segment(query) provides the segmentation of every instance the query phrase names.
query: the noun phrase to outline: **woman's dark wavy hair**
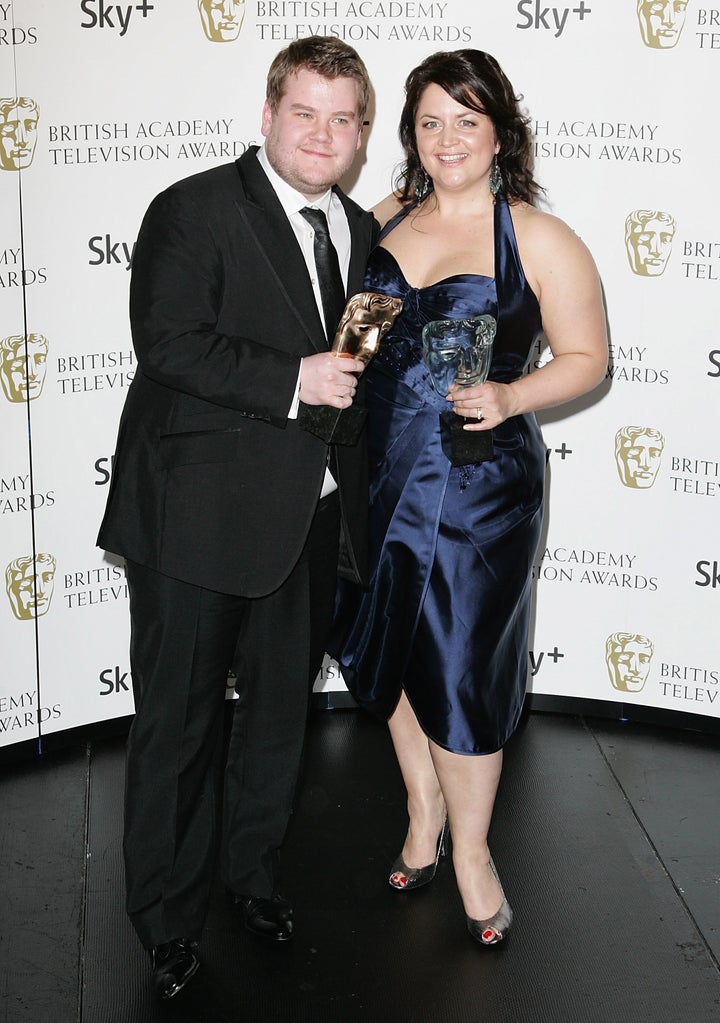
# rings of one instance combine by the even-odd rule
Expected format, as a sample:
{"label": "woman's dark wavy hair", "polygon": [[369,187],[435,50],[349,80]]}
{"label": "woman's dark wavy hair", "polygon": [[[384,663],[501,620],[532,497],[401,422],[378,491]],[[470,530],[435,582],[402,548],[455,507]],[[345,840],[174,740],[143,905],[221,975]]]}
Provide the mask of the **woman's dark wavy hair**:
{"label": "woman's dark wavy hair", "polygon": [[422,189],[427,180],[417,151],[415,120],[422,92],[431,84],[438,85],[460,104],[489,116],[494,125],[500,148],[497,159],[502,175],[504,192],[509,200],[523,200],[533,205],[543,189],[534,179],[532,171],[533,159],[532,140],[528,118],[522,115],[512,86],[494,57],[482,51],[470,49],[434,53],[410,73],[405,84],[406,99],[400,119],[399,136],[407,160],[398,173],[395,186],[402,202],[411,201]]}

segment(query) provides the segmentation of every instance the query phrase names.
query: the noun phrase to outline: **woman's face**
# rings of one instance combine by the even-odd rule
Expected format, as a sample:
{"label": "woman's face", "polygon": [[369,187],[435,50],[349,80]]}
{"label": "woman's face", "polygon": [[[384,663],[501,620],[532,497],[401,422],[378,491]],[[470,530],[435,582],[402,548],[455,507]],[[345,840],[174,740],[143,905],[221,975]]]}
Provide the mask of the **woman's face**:
{"label": "woman's face", "polygon": [[433,180],[436,191],[447,190],[455,191],[473,187],[488,180],[494,157],[499,150],[493,123],[488,115],[480,113],[457,102],[437,84],[429,84],[420,96],[415,119],[416,142],[419,156],[425,170]]}

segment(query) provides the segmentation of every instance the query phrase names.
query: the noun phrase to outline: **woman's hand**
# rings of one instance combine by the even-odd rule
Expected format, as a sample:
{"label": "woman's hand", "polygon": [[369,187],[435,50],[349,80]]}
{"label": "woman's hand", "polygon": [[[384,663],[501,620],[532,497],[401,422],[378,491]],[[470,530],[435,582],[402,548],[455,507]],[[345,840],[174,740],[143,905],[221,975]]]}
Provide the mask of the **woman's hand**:
{"label": "woman's hand", "polygon": [[465,387],[452,386],[448,394],[448,400],[453,403],[453,411],[458,415],[472,419],[480,419],[480,423],[468,423],[465,428],[469,431],[479,431],[491,429],[517,413],[514,397],[513,384],[505,384],[493,382],[487,382],[481,385]]}

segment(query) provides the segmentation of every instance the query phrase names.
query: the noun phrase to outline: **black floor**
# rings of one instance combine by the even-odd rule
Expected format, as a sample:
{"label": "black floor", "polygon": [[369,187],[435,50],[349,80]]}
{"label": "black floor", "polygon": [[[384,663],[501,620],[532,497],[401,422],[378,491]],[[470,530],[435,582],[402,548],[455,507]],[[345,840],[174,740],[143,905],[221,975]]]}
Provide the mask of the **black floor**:
{"label": "black floor", "polygon": [[720,1018],[720,737],[541,713],[531,714],[506,751],[506,764],[491,837],[493,855],[516,915],[508,942],[494,949],[481,948],[468,936],[449,861],[443,862],[433,885],[413,893],[396,893],[385,883],[389,865],[402,843],[406,821],[402,785],[385,727],[354,710],[336,710],[311,717],[304,777],[283,860],[285,889],[296,905],[296,939],[288,946],[266,946],[238,927],[218,890],[202,944],[203,966],[186,991],[168,1004],[155,1005],[150,996],[148,962],[123,914],[121,855],[122,739],[101,740],[4,768],[0,786],[3,825],[0,834],[0,1023],[150,1023],[169,1020],[197,1023],[384,1023],[716,1023]]}

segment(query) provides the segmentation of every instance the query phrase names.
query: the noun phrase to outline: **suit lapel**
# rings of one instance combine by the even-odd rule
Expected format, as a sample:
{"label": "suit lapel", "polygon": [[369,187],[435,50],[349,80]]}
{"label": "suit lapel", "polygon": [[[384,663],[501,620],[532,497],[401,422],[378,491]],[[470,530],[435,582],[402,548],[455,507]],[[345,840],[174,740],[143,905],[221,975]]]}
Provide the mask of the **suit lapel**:
{"label": "suit lapel", "polygon": [[[236,202],[236,207],[248,230],[255,238],[266,262],[269,273],[275,280],[311,344],[318,351],[326,350],[324,330],[305,262],[294,232],[272,186],[258,162],[253,148],[236,162],[241,187]],[[348,273],[348,294],[353,294],[362,287],[371,240],[373,220],[336,186],[333,190],[340,200],[347,215],[351,239],[351,252]]]}
{"label": "suit lapel", "polygon": [[266,262],[268,272],[275,281],[312,346],[319,351],[326,350],[325,334],[318,310],[306,265],[294,232],[272,186],[256,159],[254,151],[250,151],[236,162],[243,188],[234,204],[247,229],[255,238]]}

